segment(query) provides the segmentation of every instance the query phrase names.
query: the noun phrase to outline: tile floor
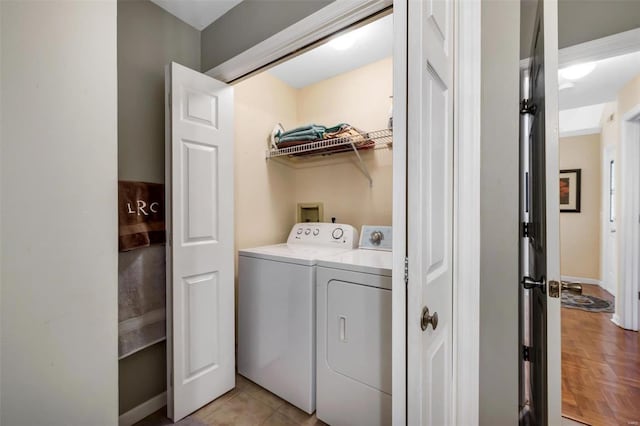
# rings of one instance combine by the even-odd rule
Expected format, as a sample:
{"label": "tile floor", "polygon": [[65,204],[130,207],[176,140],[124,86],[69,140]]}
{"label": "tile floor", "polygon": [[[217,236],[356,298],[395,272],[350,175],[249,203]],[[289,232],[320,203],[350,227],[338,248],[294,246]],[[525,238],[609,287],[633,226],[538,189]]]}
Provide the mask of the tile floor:
{"label": "tile floor", "polygon": [[[237,374],[236,379],[236,388],[179,422],[177,424],[183,426],[222,426],[226,425],[243,426],[285,426],[302,425],[306,426],[325,425],[325,423],[317,419],[315,414],[311,416],[257,385]],[[166,412],[164,408],[139,422],[134,426],[164,426],[174,424],[165,416]]]}

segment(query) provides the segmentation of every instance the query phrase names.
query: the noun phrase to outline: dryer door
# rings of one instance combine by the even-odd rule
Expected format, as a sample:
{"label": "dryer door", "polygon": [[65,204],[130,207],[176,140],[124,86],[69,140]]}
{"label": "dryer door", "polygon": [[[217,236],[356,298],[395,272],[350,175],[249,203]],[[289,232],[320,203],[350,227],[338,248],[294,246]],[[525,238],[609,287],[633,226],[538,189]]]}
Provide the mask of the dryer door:
{"label": "dryer door", "polygon": [[390,290],[345,281],[333,280],[328,283],[327,328],[327,362],[331,369],[338,373],[390,395],[392,391],[391,357],[392,353],[391,347],[392,329],[391,313],[392,297]]}

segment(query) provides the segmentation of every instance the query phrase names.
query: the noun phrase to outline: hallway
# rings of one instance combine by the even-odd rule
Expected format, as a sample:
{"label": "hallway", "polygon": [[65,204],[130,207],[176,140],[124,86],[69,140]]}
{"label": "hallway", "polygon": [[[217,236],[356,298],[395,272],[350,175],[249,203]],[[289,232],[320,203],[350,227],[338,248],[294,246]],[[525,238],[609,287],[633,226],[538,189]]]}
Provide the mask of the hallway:
{"label": "hallway", "polygon": [[[562,307],[562,415],[593,425],[619,425],[640,424],[640,333],[624,330],[611,323],[611,313],[594,313]],[[612,296],[596,285],[583,285],[584,293],[611,300]]]}

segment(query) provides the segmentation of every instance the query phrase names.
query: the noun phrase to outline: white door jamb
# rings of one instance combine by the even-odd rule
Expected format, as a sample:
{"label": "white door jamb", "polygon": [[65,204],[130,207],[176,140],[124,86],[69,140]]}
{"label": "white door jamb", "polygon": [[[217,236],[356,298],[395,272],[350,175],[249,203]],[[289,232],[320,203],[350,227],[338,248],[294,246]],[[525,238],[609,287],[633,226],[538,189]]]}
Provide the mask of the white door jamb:
{"label": "white door jamb", "polygon": [[640,256],[640,171],[637,164],[640,159],[640,104],[638,104],[621,118],[621,138],[618,158],[620,163],[620,205],[618,241],[618,259],[619,281],[615,312],[613,321],[618,325],[626,329],[639,331],[639,304]]}
{"label": "white door jamb", "polygon": [[479,317],[480,279],[480,190],[481,78],[481,3],[474,1],[457,0],[455,21],[457,42],[454,69],[455,74],[454,135],[454,241],[453,314],[453,372],[454,376],[453,393],[454,403],[453,424],[477,425],[479,421]]}

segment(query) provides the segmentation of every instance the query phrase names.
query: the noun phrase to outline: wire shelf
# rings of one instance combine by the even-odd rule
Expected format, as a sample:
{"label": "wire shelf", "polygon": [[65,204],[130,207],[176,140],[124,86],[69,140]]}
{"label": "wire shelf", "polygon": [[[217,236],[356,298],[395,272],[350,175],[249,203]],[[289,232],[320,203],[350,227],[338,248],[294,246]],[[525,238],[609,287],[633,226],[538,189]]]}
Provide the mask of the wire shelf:
{"label": "wire shelf", "polygon": [[315,141],[279,149],[271,149],[266,152],[266,159],[298,159],[321,156],[328,156],[340,153],[350,152],[354,153],[358,161],[357,165],[368,180],[371,187],[373,185],[373,181],[366,165],[361,156],[359,151],[372,150],[383,147],[391,148],[393,143],[393,133],[391,129],[386,129],[369,132],[361,132],[357,135]]}
{"label": "wire shelf", "polygon": [[361,150],[368,150],[383,146],[391,147],[393,139],[392,130],[387,129],[369,132],[363,132],[356,136],[351,136],[320,140],[302,144],[279,149],[272,149],[268,150],[266,155],[267,159],[279,157],[301,157],[316,156],[320,155],[325,156],[343,152],[351,152]]}

